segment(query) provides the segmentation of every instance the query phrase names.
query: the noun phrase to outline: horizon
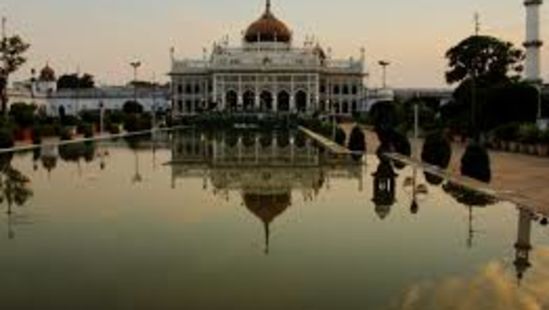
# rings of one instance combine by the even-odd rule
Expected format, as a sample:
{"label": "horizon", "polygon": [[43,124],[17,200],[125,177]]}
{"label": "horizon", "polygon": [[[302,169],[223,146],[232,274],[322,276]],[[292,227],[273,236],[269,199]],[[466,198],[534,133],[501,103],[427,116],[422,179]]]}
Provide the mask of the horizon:
{"label": "horizon", "polygon": [[[122,85],[133,79],[129,62],[138,59],[144,63],[139,75],[139,80],[152,80],[154,74],[159,82],[166,82],[170,64],[169,49],[174,46],[176,58],[202,58],[202,48],[211,49],[212,43],[229,34],[231,45],[240,45],[240,33],[260,15],[264,7],[264,0],[245,1],[237,0],[229,5],[218,0],[207,0],[197,3],[187,0],[160,0],[153,2],[143,0],[87,1],[51,0],[47,1],[29,0],[24,3],[14,0],[9,0],[0,6],[0,14],[8,18],[8,34],[18,34],[31,44],[27,64],[11,77],[12,82],[30,77],[30,68],[40,70],[47,62],[60,75],[79,71],[93,74],[99,84]],[[418,87],[431,88],[452,87],[444,82],[445,63],[444,54],[447,49],[474,32],[473,16],[476,11],[480,14],[481,34],[491,35],[510,42],[521,49],[524,39],[525,11],[522,1],[501,3],[496,0],[480,1],[465,0],[458,3],[443,3],[433,0],[423,0],[412,3],[402,0],[394,0],[383,3],[366,3],[356,0],[341,0],[337,6],[330,3],[316,3],[311,0],[292,2],[288,0],[273,0],[273,13],[291,28],[294,34],[294,46],[301,46],[305,36],[314,35],[325,49],[331,47],[335,58],[359,57],[361,47],[365,47],[367,70],[371,77],[366,81],[369,87],[379,86],[381,78],[377,60],[386,59],[392,63],[388,70],[389,85],[396,88]],[[546,82],[549,78],[549,51],[542,49],[542,76]],[[541,12],[542,25],[547,22],[549,7],[544,5]],[[356,25],[362,22],[363,28],[357,31]],[[346,17],[333,19],[334,14]],[[134,9],[131,14],[126,13],[130,7]],[[314,6],[315,15],[308,12]],[[200,31],[189,31],[185,29],[200,29]],[[427,14],[433,18],[422,18]]]}

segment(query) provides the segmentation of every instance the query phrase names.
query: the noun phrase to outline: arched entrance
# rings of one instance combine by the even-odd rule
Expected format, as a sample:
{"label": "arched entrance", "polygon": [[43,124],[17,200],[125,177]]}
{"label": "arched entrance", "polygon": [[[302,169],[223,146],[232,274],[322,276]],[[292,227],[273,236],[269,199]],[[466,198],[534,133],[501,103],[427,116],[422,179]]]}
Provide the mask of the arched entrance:
{"label": "arched entrance", "polygon": [[229,111],[233,111],[233,112],[237,110],[238,99],[238,95],[236,91],[231,91],[233,90],[226,92],[226,99],[225,97],[226,102],[226,106]]}
{"label": "arched entrance", "polygon": [[255,100],[255,93],[251,91],[246,91],[243,96],[244,110],[245,111],[249,112],[254,110]]}
{"label": "arched entrance", "polygon": [[278,95],[278,111],[281,112],[289,112],[290,110],[290,95],[289,93],[285,91],[281,91]]}
{"label": "arched entrance", "polygon": [[340,104],[337,102],[335,102],[334,105],[334,110],[335,114],[339,114],[340,112]]}
{"label": "arched entrance", "polygon": [[266,91],[263,91],[260,96],[261,111],[265,112],[269,112],[272,111],[273,105],[273,96],[270,92]]}
{"label": "arched entrance", "polygon": [[349,112],[349,106],[348,102],[344,101],[346,102],[343,102],[342,113],[344,114],[348,114]]}
{"label": "arched entrance", "polygon": [[299,113],[303,113],[307,111],[307,103],[308,97],[306,92],[302,91],[298,91],[296,94],[296,99],[295,97],[296,102],[296,106],[297,110]]}

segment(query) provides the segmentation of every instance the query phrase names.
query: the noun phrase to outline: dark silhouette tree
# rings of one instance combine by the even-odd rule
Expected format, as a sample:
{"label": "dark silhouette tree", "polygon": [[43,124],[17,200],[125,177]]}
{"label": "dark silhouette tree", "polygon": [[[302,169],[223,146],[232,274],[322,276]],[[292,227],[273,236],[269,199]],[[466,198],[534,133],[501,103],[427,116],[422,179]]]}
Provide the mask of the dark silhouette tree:
{"label": "dark silhouette tree", "polygon": [[7,94],[7,89],[9,81],[9,76],[16,71],[26,62],[26,58],[24,56],[25,52],[29,49],[30,45],[23,40],[20,36],[17,35],[4,38],[0,43],[0,92],[1,110],[5,115],[7,112],[7,105],[8,101]]}
{"label": "dark silhouette tree", "polygon": [[449,69],[446,73],[446,80],[449,84],[460,83],[474,76],[476,80],[492,83],[510,79],[509,72],[514,72],[516,77],[523,69],[524,54],[521,50],[514,47],[512,43],[502,41],[496,37],[475,35],[467,38],[455,46],[449,49],[446,53]]}

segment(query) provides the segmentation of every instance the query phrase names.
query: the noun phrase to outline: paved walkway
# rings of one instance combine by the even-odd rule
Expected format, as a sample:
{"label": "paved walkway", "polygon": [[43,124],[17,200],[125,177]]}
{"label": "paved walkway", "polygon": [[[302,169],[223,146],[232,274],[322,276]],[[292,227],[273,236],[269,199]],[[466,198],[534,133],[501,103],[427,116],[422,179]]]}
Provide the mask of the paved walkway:
{"label": "paved walkway", "polygon": [[348,149],[323,136],[304,127],[300,126],[299,129],[300,130],[310,137],[330,150],[333,154],[338,155],[350,155],[352,152]]}
{"label": "paved walkway", "polygon": [[[486,191],[491,191],[496,192],[498,197],[530,208],[549,217],[549,157],[545,158],[527,155],[494,151],[489,151],[492,171],[492,182],[487,186],[478,182],[477,185]],[[452,146],[453,153],[449,169],[443,173],[452,176],[456,178],[460,178],[460,162],[465,150],[465,144],[455,143]],[[375,153],[379,145],[376,134],[369,131],[365,131],[368,153]],[[343,125],[346,132],[350,132],[352,125]],[[421,150],[422,144],[420,140],[418,149]]]}

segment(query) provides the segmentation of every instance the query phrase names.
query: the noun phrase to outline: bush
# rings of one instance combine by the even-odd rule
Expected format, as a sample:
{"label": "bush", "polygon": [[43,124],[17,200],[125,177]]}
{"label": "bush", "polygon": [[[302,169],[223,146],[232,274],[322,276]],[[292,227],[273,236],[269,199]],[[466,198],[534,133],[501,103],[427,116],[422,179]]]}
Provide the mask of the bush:
{"label": "bush", "polygon": [[37,108],[35,105],[31,105],[23,103],[14,103],[10,108],[9,114],[13,121],[22,128],[27,128],[33,125],[35,118],[35,112]]}
{"label": "bush", "polygon": [[498,127],[493,131],[493,135],[495,139],[502,141],[516,141],[518,137],[519,125],[520,124],[514,123],[509,123]]}
{"label": "bush", "polygon": [[125,102],[123,106],[123,112],[126,114],[139,114],[143,113],[144,110],[142,105],[135,101],[131,100],[126,102]]}
{"label": "bush", "polygon": [[91,138],[94,136],[93,125],[89,123],[84,122],[80,124],[79,123],[77,130],[78,133],[84,135],[85,138]]}
{"label": "bush", "polygon": [[461,160],[461,174],[465,176],[470,177],[477,180],[488,183],[491,181],[491,174],[490,159],[488,153],[486,149],[477,144],[472,144],[467,147],[464,155]]}
{"label": "bush", "polygon": [[549,144],[549,130],[545,130],[545,131],[540,132],[539,138],[539,142],[545,144]]}
{"label": "bush", "polygon": [[71,130],[67,127],[61,127],[59,135],[61,140],[65,141],[70,140],[72,140],[72,134]]}
{"label": "bush", "polygon": [[344,146],[346,141],[346,135],[344,130],[340,127],[338,127],[336,131],[335,140],[336,143],[340,145]]}
{"label": "bush", "polygon": [[4,128],[2,129],[0,129],[0,148],[4,149],[5,148],[12,148],[14,145],[14,140],[13,133],[11,130]]}
{"label": "bush", "polygon": [[117,135],[115,134],[120,134],[121,130],[120,129],[120,124],[114,123],[110,123],[107,125],[107,129],[110,134]]}
{"label": "bush", "polygon": [[444,169],[448,167],[451,159],[452,151],[451,146],[449,142],[442,133],[438,132],[429,135],[426,137],[421,156],[422,161],[432,165],[434,165]]}
{"label": "bush", "polygon": [[523,143],[530,144],[534,144],[538,142],[540,134],[540,130],[538,128],[535,124],[524,124],[519,127],[518,134],[518,140]]}
{"label": "bush", "polygon": [[79,119],[76,117],[72,115],[64,115],[66,116],[61,117],[61,124],[64,126],[77,126],[79,123]]}
{"label": "bush", "polygon": [[33,144],[41,144],[42,142],[42,126],[36,124],[32,130],[32,131],[31,135]]}
{"label": "bush", "polygon": [[362,129],[359,126],[355,126],[352,131],[350,135],[348,147],[351,151],[358,152],[364,152],[366,151],[366,147],[365,136]]}

